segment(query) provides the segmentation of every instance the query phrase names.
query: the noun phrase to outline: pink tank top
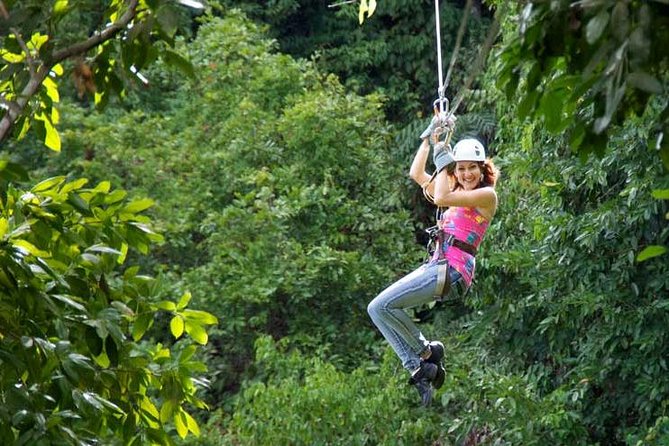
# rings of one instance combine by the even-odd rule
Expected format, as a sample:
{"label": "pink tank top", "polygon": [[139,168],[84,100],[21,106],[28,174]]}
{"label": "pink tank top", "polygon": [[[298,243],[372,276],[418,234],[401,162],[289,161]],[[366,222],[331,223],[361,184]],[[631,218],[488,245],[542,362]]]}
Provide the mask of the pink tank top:
{"label": "pink tank top", "polygon": [[[444,232],[453,236],[457,239],[478,248],[489,225],[488,220],[479,213],[476,208],[464,207],[450,207],[443,213],[439,222],[439,226]],[[470,286],[474,276],[475,264],[475,257],[453,246],[448,245],[446,246],[438,246],[433,255],[431,261],[436,261],[446,259],[450,265],[461,274],[467,286]]]}

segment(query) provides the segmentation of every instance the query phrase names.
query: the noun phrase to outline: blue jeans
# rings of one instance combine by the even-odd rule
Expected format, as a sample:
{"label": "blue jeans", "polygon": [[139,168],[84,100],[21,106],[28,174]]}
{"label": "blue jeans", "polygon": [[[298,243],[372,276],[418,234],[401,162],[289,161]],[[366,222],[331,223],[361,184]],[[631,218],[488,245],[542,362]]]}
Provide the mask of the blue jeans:
{"label": "blue jeans", "polygon": [[[410,371],[417,369],[420,365],[420,356],[427,348],[429,342],[423,335],[404,309],[418,306],[435,300],[435,293],[438,267],[437,263],[425,264],[388,287],[369,303],[368,312],[373,322],[394,350],[402,362],[403,367]],[[455,299],[463,295],[466,287],[460,273],[449,266],[448,273],[451,284],[449,292],[443,299]]]}

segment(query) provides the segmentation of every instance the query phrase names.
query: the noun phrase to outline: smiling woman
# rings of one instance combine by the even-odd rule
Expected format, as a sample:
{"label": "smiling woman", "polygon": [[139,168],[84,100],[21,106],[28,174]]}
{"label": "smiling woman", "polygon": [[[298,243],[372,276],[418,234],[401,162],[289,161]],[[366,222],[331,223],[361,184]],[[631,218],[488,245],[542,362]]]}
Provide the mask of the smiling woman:
{"label": "smiling woman", "polygon": [[[435,117],[429,127],[421,134],[422,142],[413,160],[410,171],[411,178],[423,188],[425,195],[441,208],[448,207],[446,211],[440,212],[437,225],[432,232],[436,246],[429,261],[382,292],[367,307],[372,320],[399,357],[403,365],[411,374],[409,382],[417,388],[424,406],[430,405],[435,390],[442,386],[445,376],[442,360],[444,356],[444,345],[438,341],[428,341],[404,309],[418,306],[434,300],[462,298],[471,284],[474,275],[476,251],[497,209],[497,196],[494,188],[498,177],[498,171],[490,159],[486,159],[484,146],[476,139],[469,138],[459,141],[452,150],[447,142],[438,142],[438,135],[442,133],[445,124],[451,131],[455,121],[440,122],[441,117]],[[430,139],[435,143],[433,155],[436,171],[432,176],[424,171],[430,147]]]}

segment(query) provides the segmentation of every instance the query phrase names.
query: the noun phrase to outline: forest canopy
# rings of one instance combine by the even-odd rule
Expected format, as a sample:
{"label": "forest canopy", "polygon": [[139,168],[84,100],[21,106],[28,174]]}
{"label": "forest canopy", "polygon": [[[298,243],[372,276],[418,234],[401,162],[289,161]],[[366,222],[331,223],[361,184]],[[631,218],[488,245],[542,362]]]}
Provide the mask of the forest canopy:
{"label": "forest canopy", "polygon": [[[500,207],[479,253],[475,284],[463,301],[418,308],[413,315],[426,332],[446,343],[446,380],[430,410],[420,409],[395,358],[369,321],[365,306],[384,288],[424,260],[424,228],[433,224],[434,210],[407,178],[410,161],[431,112],[435,91],[434,3],[381,0],[359,26],[357,2],[330,9],[324,2],[210,2],[206,9],[185,8],[179,1],[112,1],[97,9],[86,3],[54,2],[51,9],[27,2],[1,2],[3,38],[0,89],[3,118],[8,119],[19,84],[29,81],[59,45],[89,38],[90,31],[133,10],[128,27],[80,56],[61,60],[62,73],[39,86],[2,141],[0,250],[0,429],[8,444],[466,444],[660,445],[669,442],[668,375],[669,240],[666,35],[669,11],[665,2],[475,2],[447,95],[457,95],[493,19],[502,25],[490,55],[458,111],[456,137],[479,136],[502,171],[498,189]],[[442,1],[443,58],[449,60],[466,1]],[[96,91],[80,90],[73,72],[81,61],[91,68]],[[43,148],[52,131],[58,132],[59,153]],[[31,41],[31,30],[50,39]]]}

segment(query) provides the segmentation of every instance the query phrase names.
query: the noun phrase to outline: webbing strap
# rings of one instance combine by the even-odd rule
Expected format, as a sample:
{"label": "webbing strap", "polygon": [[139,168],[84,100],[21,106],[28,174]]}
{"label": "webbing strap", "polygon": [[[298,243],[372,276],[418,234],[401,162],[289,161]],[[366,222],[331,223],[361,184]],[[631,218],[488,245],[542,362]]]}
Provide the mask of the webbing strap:
{"label": "webbing strap", "polygon": [[448,262],[442,262],[437,265],[437,282],[434,295],[435,299],[440,300],[450,291],[450,278],[448,274]]}

